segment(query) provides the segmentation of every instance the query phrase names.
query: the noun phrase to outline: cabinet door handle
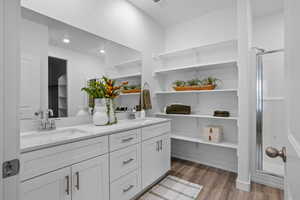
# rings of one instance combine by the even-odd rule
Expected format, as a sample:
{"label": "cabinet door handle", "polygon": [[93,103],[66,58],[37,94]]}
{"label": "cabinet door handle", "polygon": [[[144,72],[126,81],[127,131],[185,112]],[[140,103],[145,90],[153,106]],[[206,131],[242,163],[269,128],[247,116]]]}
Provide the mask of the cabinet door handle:
{"label": "cabinet door handle", "polygon": [[123,160],[123,165],[126,165],[132,162],[133,161],[135,160],[132,158],[129,159],[124,161]]}
{"label": "cabinet door handle", "polygon": [[80,183],[79,172],[77,172],[75,173],[76,179],[76,183],[75,187],[79,192],[80,187]]}
{"label": "cabinet door handle", "polygon": [[131,138],[122,139],[122,143],[123,143],[129,142],[135,138],[131,137],[129,137]]}
{"label": "cabinet door handle", "polygon": [[125,193],[131,190],[134,186],[135,185],[130,185],[128,188],[124,189],[123,188],[123,193]]}
{"label": "cabinet door handle", "polygon": [[70,176],[65,176],[66,183],[66,187],[65,191],[68,196],[70,195]]}
{"label": "cabinet door handle", "polygon": [[159,141],[157,141],[156,144],[156,151],[159,152]]}

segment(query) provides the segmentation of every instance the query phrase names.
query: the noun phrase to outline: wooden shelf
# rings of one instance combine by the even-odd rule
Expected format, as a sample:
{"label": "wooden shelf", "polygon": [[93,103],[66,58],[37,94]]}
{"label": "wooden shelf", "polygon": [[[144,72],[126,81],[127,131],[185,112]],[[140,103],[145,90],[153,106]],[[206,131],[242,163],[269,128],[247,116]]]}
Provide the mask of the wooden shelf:
{"label": "wooden shelf", "polygon": [[210,93],[227,92],[232,92],[236,93],[239,91],[236,89],[217,89],[213,90],[198,90],[182,91],[158,91],[154,93],[158,95],[171,94],[178,94],[195,93]]}
{"label": "wooden shelf", "polygon": [[122,63],[118,64],[114,66],[116,68],[129,67],[133,65],[141,66],[142,64],[142,60],[140,59],[137,59],[133,60],[129,60]]}
{"label": "wooden shelf", "polygon": [[192,52],[207,48],[216,48],[224,46],[232,45],[237,47],[237,40],[226,40],[228,41],[223,41],[215,43],[205,45],[184,49],[172,51],[167,52],[159,54],[156,56],[155,57],[159,58],[163,59],[162,58],[170,56],[175,56],[181,54]]}
{"label": "wooden shelf", "polygon": [[132,74],[127,74],[119,76],[112,77],[112,79],[116,79],[114,80],[118,79],[133,78],[141,77],[141,73],[134,73]]}
{"label": "wooden shelf", "polygon": [[170,68],[158,70],[154,71],[154,75],[169,74],[167,73],[180,71],[187,70],[208,70],[220,68],[224,68],[233,67],[233,66],[237,67],[237,61],[235,60],[225,60],[227,61],[222,61],[216,62],[206,63],[191,65],[187,66]]}
{"label": "wooden shelf", "polygon": [[208,145],[215,146],[225,148],[233,149],[237,150],[238,146],[237,144],[227,142],[215,143],[204,140],[199,138],[195,138],[184,136],[179,135],[179,133],[175,133],[173,134],[172,132],[171,137],[173,139],[185,141],[196,143],[198,143]]}
{"label": "wooden shelf", "polygon": [[211,115],[195,114],[190,114],[186,115],[182,114],[171,114],[159,113],[154,114],[157,116],[168,117],[174,117],[191,118],[196,118],[211,119],[220,120],[218,119],[225,120],[236,120],[237,122],[238,118],[239,117],[216,117]]}

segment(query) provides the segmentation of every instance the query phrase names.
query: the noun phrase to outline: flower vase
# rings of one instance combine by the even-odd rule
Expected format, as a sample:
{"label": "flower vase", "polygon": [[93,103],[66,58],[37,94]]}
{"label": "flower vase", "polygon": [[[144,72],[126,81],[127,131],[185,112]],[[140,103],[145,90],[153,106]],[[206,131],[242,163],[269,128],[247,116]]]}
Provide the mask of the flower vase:
{"label": "flower vase", "polygon": [[114,99],[107,98],[106,101],[106,108],[108,120],[107,126],[108,125],[116,124],[117,123],[117,119],[115,105]]}
{"label": "flower vase", "polygon": [[95,99],[95,105],[93,115],[93,121],[94,125],[99,126],[107,125],[105,124],[108,122],[108,118],[106,114],[106,109],[104,101],[101,99]]}

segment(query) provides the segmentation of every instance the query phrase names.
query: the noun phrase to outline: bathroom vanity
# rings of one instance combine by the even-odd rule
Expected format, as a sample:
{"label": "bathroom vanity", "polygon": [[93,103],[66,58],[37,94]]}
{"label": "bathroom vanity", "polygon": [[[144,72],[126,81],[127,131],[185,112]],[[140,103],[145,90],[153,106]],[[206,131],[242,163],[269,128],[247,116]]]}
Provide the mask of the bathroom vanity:
{"label": "bathroom vanity", "polygon": [[124,120],[113,126],[95,126],[90,124],[56,129],[51,131],[22,133],[21,138],[21,200],[80,200],[84,199],[89,200],[130,200],[140,194],[150,186],[156,182],[170,170],[170,121],[166,119],[152,118],[148,118],[144,120]]}

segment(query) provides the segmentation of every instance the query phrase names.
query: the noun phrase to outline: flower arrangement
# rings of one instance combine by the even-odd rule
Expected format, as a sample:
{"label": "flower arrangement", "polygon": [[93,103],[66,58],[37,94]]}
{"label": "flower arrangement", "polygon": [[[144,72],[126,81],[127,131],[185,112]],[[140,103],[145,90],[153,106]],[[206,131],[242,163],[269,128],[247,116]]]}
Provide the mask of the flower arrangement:
{"label": "flower arrangement", "polygon": [[[117,118],[116,116],[114,99],[120,95],[120,91],[129,83],[127,82],[123,82],[119,85],[116,85],[116,81],[108,78],[108,77],[103,76],[100,80],[95,80],[89,81],[88,87],[85,87],[81,89],[81,90],[86,92],[93,100],[96,99],[105,99],[107,116],[108,116],[108,122],[107,124],[109,125],[117,123]],[[91,107],[91,102],[90,105]]]}

